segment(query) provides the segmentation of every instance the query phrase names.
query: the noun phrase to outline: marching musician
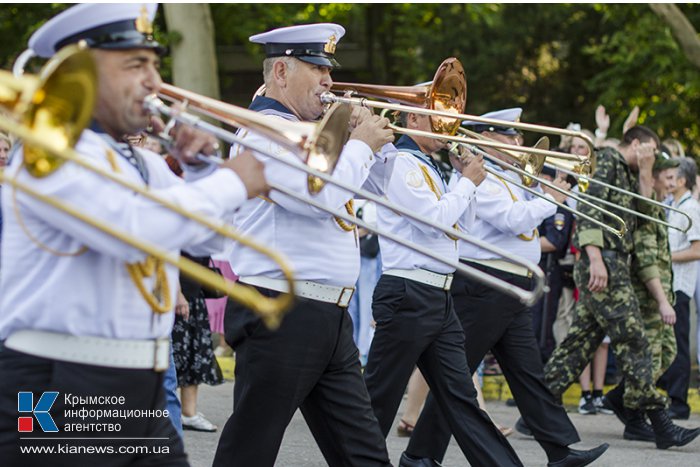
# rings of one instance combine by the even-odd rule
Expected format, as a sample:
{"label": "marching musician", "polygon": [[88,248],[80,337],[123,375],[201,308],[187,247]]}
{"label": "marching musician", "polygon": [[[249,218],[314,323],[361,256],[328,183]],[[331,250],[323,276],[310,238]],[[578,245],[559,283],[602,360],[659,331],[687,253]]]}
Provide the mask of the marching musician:
{"label": "marching musician", "polygon": [[[607,443],[591,451],[570,450],[567,446],[580,440],[563,407],[558,405],[544,384],[543,367],[532,328],[532,321],[528,306],[476,280],[458,274],[453,281],[451,290],[457,314],[465,335],[465,345],[461,350],[466,357],[469,368],[476,368],[490,349],[498,361],[518,406],[535,436],[547,454],[550,466],[584,466],[600,456],[607,448]],[[563,202],[567,196],[543,185],[545,199],[537,198],[531,199],[524,189],[512,183],[518,179],[517,174],[491,162],[485,162],[499,175],[487,174],[486,179],[477,189],[476,218],[472,221],[468,215],[462,215],[459,227],[466,228],[470,223],[469,233],[478,239],[485,240],[511,252],[515,256],[521,256],[537,264],[540,258],[540,244],[536,229],[544,219],[553,215],[558,207],[550,201]],[[442,460],[450,440],[450,427],[445,419],[449,414],[431,392],[416,426],[406,451],[414,457]],[[459,261],[523,289],[532,289],[531,272],[469,242],[459,241]],[[518,145],[520,135],[513,127],[478,124],[464,121],[464,125],[490,139],[502,143]],[[515,108],[488,113],[482,117],[514,122],[518,121],[522,110]],[[486,148],[487,153],[505,162],[513,162],[496,149]],[[554,184],[564,189],[570,188],[565,182],[555,180]]]}
{"label": "marching musician", "polygon": [[[375,413],[385,437],[389,432],[411,373],[417,364],[439,402],[449,415],[448,422],[464,454],[472,465],[487,466],[522,465],[509,443],[477,404],[475,391],[464,354],[464,336],[455,314],[449,290],[454,268],[424,256],[379,236],[383,271],[373,296],[373,315],[376,327],[365,370],[365,379]],[[434,138],[403,135],[397,143],[398,154],[388,181],[386,195],[391,202],[410,208],[420,215],[442,224],[454,225],[460,217],[473,215],[476,186],[484,180],[483,160],[476,160],[467,165],[455,164],[461,178],[448,193],[447,183],[431,154],[444,146],[444,142]],[[411,220],[383,207],[378,207],[377,219],[379,227],[457,261],[457,242],[441,230]],[[430,122],[427,116],[410,113],[403,116],[405,126],[410,129],[430,131]],[[428,465],[403,452],[399,465],[406,467]]]}
{"label": "marching musician", "polygon": [[[169,359],[169,337],[173,322],[173,311],[164,309],[175,300],[178,270],[67,214],[8,186],[2,192],[3,226],[0,321],[0,455],[3,465],[188,465],[181,440],[166,415],[162,378]],[[158,91],[161,81],[158,68],[164,48],[153,39],[151,23],[158,5],[123,4],[79,4],[54,17],[35,32],[28,44],[37,56],[48,58],[67,45],[82,41],[89,46],[97,68],[98,85],[97,100],[90,128],[83,131],[75,150],[88,162],[115,173],[192,212],[218,218],[227,217],[249,197],[266,192],[262,166],[250,154],[224,164],[212,174],[188,184],[172,174],[159,155],[132,147],[126,141],[126,135],[137,134],[149,125],[149,115],[142,109],[144,96]],[[224,240],[207,228],[78,165],[68,162],[43,178],[33,178],[25,168],[22,144],[16,145],[6,175],[101,222],[175,255],[182,249],[198,255],[218,251]],[[108,451],[84,450],[82,454],[54,454],[50,457],[20,453],[20,434],[28,431],[46,437],[57,431],[84,437],[159,438],[137,443],[154,445],[149,453],[112,455]],[[213,137],[187,128],[177,128],[174,136],[178,154],[186,163],[185,152],[212,154],[217,144]],[[89,417],[98,409],[122,411],[127,415]],[[72,440],[68,447],[94,448],[95,441]],[[157,315],[146,300],[147,296],[164,306]],[[115,441],[111,444],[133,445],[135,441]],[[40,446],[52,445],[45,438]]]}
{"label": "marching musician", "polygon": [[[214,466],[273,466],[286,428],[295,412],[299,408],[329,465],[390,466],[385,442],[373,413],[362,378],[358,351],[353,340],[353,325],[347,310],[359,272],[360,255],[355,227],[307,204],[272,191],[269,198],[258,198],[245,203],[234,218],[241,231],[283,252],[292,263],[295,279],[296,304],[284,318],[278,330],[267,330],[246,306],[229,301],[225,314],[225,339],[236,352],[236,378],[233,413],[223,428],[214,462]],[[265,45],[266,58],[262,66],[267,95],[255,97],[249,108],[266,116],[270,122],[318,120],[324,109],[319,96],[332,86],[331,72],[338,64],[334,56],[335,47],[346,31],[337,24],[310,24],[283,28],[252,36],[251,42]],[[381,148],[394,140],[386,120],[358,108],[350,119],[354,128],[334,170],[334,176],[357,187],[364,185],[373,170],[383,168],[387,160]],[[288,289],[278,265],[239,244],[235,244],[231,254],[231,264],[243,283],[253,285],[265,295],[274,296]],[[266,179],[302,194],[308,193],[306,172],[286,165],[262,153],[255,153],[265,163]],[[329,184],[314,198],[325,205],[346,212],[352,212],[352,194]],[[299,158],[267,138],[245,132],[244,140],[273,154],[295,161]]]}

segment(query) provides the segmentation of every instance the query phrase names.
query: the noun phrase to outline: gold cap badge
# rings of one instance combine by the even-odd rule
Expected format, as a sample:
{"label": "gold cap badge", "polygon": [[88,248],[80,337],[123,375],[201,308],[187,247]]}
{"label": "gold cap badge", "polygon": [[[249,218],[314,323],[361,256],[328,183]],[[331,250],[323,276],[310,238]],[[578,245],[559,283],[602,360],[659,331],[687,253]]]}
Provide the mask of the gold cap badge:
{"label": "gold cap badge", "polygon": [[330,37],[324,46],[324,52],[329,54],[333,54],[335,53],[337,40],[335,35],[331,35]]}
{"label": "gold cap badge", "polygon": [[140,15],[135,21],[135,26],[137,31],[143,34],[150,35],[153,33],[153,29],[152,24],[148,17],[148,13],[145,5],[140,8]]}

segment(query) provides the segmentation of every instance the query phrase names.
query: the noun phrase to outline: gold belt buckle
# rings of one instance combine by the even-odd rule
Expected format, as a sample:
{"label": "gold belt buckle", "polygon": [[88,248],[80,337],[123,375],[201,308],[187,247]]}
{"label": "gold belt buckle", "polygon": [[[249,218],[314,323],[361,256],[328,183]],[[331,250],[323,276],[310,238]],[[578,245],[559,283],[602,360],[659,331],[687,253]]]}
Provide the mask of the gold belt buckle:
{"label": "gold belt buckle", "polygon": [[[336,302],[336,305],[342,308],[345,308],[349,306],[351,300],[354,293],[355,289],[354,287],[343,287],[343,288]],[[341,305],[341,302],[343,302],[343,298],[349,291],[350,295],[347,299],[347,305]]]}
{"label": "gold belt buckle", "polygon": [[443,290],[448,291],[451,289],[451,286],[453,278],[453,274],[447,274],[445,277],[445,281],[443,286]]}

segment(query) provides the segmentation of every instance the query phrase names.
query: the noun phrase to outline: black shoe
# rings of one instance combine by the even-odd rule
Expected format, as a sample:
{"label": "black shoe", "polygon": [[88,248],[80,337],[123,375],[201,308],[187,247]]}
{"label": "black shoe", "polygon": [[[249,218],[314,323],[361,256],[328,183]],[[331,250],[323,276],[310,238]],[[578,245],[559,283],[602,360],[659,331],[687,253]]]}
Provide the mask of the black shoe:
{"label": "black shoe", "polygon": [[579,450],[569,449],[570,453],[563,459],[554,462],[550,462],[546,465],[549,467],[582,467],[590,464],[600,457],[609,447],[609,443],[604,443],[597,447],[589,450]]}
{"label": "black shoe", "polygon": [[655,409],[647,412],[652,425],[655,436],[656,447],[659,449],[666,449],[673,446],[683,446],[689,443],[700,435],[700,428],[690,429],[686,429],[676,425],[673,423],[664,409]]}
{"label": "black shoe", "polygon": [[533,436],[532,432],[522,418],[521,416],[516,422],[515,427],[516,430],[520,433],[527,436]]}
{"label": "black shoe", "polygon": [[628,422],[626,410],[621,399],[619,400],[615,397],[611,397],[607,394],[602,397],[602,404],[604,408],[612,411],[617,417],[623,425],[627,426]]}
{"label": "black shoe", "polygon": [[403,452],[400,459],[399,467],[441,467],[441,464],[431,459],[427,458],[419,458],[409,455],[405,452]]}
{"label": "black shoe", "polygon": [[689,410],[679,409],[672,406],[672,407],[669,408],[667,412],[670,418],[676,420],[688,420],[689,418]]}
{"label": "black shoe", "polygon": [[506,402],[506,406],[511,407],[517,407],[517,405],[514,399],[512,398],[508,398]]}
{"label": "black shoe", "polygon": [[623,438],[627,440],[654,442],[656,438],[653,429],[649,423],[647,422],[643,412],[639,410],[628,410],[627,413],[629,415],[628,419],[628,423],[625,427]]}

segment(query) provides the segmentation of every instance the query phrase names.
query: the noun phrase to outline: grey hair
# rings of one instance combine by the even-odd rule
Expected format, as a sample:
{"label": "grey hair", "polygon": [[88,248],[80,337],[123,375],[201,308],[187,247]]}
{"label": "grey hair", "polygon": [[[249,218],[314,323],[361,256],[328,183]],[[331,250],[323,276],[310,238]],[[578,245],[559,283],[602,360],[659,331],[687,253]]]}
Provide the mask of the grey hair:
{"label": "grey hair", "polygon": [[695,160],[689,157],[680,158],[680,163],[677,169],[677,178],[681,178],[681,177],[685,179],[685,186],[687,189],[692,191],[696,183],[697,167]]}
{"label": "grey hair", "polygon": [[272,82],[272,73],[274,65],[277,61],[281,61],[285,63],[290,71],[292,71],[296,68],[297,62],[294,57],[288,57],[276,57],[266,58],[263,62],[263,76],[265,85],[269,88]]}

